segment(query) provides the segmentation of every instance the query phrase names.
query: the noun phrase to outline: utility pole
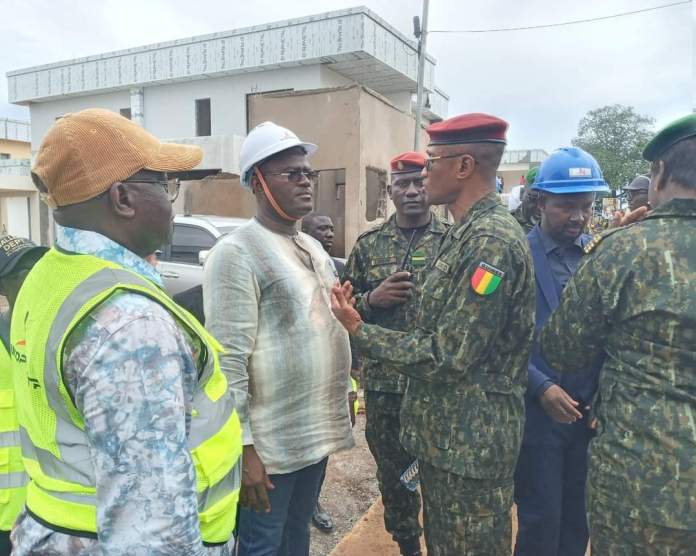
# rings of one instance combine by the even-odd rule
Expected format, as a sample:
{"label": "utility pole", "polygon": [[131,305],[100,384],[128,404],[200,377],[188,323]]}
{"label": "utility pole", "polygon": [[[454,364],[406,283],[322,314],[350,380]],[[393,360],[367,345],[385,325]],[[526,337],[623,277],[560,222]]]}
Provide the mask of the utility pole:
{"label": "utility pole", "polygon": [[[418,51],[417,99],[416,104],[415,123],[414,146],[414,151],[420,151],[421,126],[423,106],[423,88],[425,61],[426,58],[429,0],[423,0],[422,22],[418,23],[417,15],[414,19],[414,33],[419,40]],[[696,0],[692,0],[692,1],[696,7]]]}
{"label": "utility pole", "polygon": [[696,0],[692,0],[691,5],[691,14],[692,24],[691,28],[692,42],[692,112],[696,113]]}

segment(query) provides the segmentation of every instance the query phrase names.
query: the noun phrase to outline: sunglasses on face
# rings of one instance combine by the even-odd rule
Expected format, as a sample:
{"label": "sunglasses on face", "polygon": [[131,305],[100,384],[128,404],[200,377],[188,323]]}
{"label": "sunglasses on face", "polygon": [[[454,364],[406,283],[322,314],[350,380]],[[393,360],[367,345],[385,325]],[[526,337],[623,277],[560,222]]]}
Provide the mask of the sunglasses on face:
{"label": "sunglasses on face", "polygon": [[318,171],[297,169],[294,169],[283,172],[270,173],[267,175],[276,176],[283,176],[289,183],[301,183],[305,177],[311,184],[316,184],[318,181],[319,175]]}
{"label": "sunglasses on face", "polygon": [[180,179],[167,180],[165,179],[157,180],[133,179],[122,180],[122,183],[133,183],[155,185],[162,187],[167,195],[170,202],[173,204],[178,197],[180,189]]}
{"label": "sunglasses on face", "polygon": [[434,163],[435,162],[442,159],[448,159],[460,157],[465,156],[471,156],[475,163],[477,162],[473,156],[468,153],[458,153],[460,154],[446,155],[431,157],[427,158],[426,161],[425,167],[427,171],[431,170]]}

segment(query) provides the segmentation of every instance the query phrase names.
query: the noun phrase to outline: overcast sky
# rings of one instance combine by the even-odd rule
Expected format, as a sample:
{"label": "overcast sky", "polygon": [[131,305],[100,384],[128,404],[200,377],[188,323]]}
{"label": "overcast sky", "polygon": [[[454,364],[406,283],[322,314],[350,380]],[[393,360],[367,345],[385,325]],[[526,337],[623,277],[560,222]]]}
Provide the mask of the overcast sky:
{"label": "overcast sky", "polygon": [[[496,114],[510,121],[509,144],[511,148],[552,148],[568,144],[575,134],[579,119],[589,110],[612,103],[627,104],[656,119],[658,126],[691,111],[692,65],[691,6],[685,5],[611,20],[549,29],[481,34],[430,34],[428,50],[437,60],[436,84],[450,95],[449,115],[477,111]],[[0,31],[0,116],[29,119],[28,109],[7,103],[6,71],[157,42],[308,15],[363,4],[411,37],[413,16],[421,13],[421,0],[305,0],[298,2],[279,0],[2,0]],[[596,17],[670,3],[674,0],[430,0],[430,30],[481,29],[544,24]]]}

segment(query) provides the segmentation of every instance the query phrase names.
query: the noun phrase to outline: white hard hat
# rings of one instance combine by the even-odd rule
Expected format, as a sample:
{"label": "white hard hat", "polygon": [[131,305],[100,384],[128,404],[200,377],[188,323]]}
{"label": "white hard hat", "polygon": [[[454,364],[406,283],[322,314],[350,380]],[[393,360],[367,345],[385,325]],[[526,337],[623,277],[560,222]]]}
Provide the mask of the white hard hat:
{"label": "white hard hat", "polygon": [[317,145],[300,141],[296,134],[290,130],[269,121],[258,125],[251,130],[242,144],[240,156],[241,175],[240,179],[243,186],[250,188],[251,175],[255,166],[272,155],[294,147],[302,147],[309,156],[317,150]]}

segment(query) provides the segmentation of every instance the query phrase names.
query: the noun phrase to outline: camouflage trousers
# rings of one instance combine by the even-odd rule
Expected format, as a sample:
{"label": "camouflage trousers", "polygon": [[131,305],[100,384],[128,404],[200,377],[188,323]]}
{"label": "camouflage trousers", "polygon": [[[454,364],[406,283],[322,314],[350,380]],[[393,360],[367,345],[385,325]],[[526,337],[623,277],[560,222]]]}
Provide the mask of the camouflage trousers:
{"label": "camouflage trousers", "polygon": [[368,446],[377,464],[377,477],[384,507],[384,516],[385,528],[396,542],[420,536],[422,531],[419,521],[420,505],[420,495],[405,488],[400,482],[400,476],[415,458],[406,452],[399,442],[400,423],[399,416],[402,398],[401,394],[372,391],[366,390],[365,394],[366,416],[366,425],[365,434]]}
{"label": "camouflage trousers", "polygon": [[688,556],[696,554],[696,531],[674,529],[632,518],[626,510],[610,507],[592,493],[592,488],[588,483],[587,498],[590,530],[591,552],[592,556]]}
{"label": "camouflage trousers", "polygon": [[498,480],[469,479],[435,467],[423,461],[419,461],[419,471],[423,496],[425,537],[428,556],[511,556],[511,510],[513,491],[513,480],[509,479],[504,481]]}

